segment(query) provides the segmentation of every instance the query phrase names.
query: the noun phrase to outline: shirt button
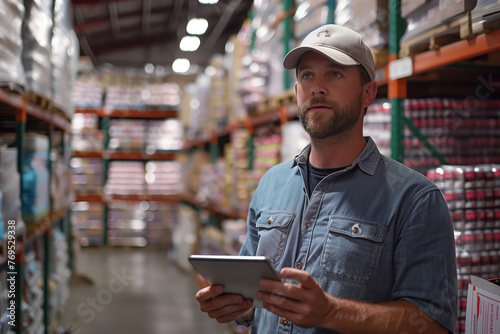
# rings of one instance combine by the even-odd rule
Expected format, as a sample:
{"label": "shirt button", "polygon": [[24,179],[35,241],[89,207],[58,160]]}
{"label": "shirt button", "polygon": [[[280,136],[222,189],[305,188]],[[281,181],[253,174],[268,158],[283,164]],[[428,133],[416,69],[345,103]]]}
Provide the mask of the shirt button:
{"label": "shirt button", "polygon": [[268,225],[271,225],[273,221],[272,219],[268,219],[267,222]]}
{"label": "shirt button", "polygon": [[298,269],[302,269],[303,265],[302,263],[297,263],[295,267]]}
{"label": "shirt button", "polygon": [[352,227],[352,231],[354,234],[358,234],[360,232],[360,228],[358,224],[356,224]]}
{"label": "shirt button", "polygon": [[282,325],[286,325],[288,324],[288,320],[286,318],[282,317],[280,318],[280,322]]}
{"label": "shirt button", "polygon": [[305,225],[306,228],[310,228],[311,224],[312,226],[311,222],[307,222]]}

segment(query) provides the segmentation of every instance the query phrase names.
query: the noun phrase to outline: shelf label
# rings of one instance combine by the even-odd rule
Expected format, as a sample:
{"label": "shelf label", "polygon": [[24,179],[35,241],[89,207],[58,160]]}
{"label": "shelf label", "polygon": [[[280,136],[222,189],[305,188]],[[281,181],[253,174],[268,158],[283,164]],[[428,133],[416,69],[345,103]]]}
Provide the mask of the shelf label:
{"label": "shelf label", "polygon": [[413,73],[413,61],[411,57],[404,57],[406,58],[401,58],[393,61],[389,63],[389,77],[392,81],[393,80],[399,79],[411,76]]}

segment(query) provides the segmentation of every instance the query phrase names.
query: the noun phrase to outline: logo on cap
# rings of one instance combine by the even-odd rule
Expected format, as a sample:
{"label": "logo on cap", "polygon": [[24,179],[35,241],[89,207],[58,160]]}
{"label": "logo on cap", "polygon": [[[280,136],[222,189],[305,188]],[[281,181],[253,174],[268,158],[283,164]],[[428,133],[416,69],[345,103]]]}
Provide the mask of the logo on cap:
{"label": "logo on cap", "polygon": [[330,37],[332,35],[329,31],[325,30],[323,31],[321,31],[317,33],[317,37]]}

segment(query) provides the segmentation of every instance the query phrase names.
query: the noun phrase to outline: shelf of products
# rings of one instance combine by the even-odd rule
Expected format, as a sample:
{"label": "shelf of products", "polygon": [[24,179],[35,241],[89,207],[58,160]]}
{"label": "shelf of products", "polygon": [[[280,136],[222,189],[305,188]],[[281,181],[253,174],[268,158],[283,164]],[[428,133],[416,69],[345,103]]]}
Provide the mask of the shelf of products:
{"label": "shelf of products", "polygon": [[[86,94],[82,93],[78,101],[83,105],[77,108],[72,123],[74,136],[72,161],[77,195],[73,223],[79,232],[81,244],[85,246],[110,245],[115,246],[154,246],[169,247],[172,221],[175,217],[175,210],[171,208],[179,202],[182,185],[180,181],[180,167],[175,159],[183,144],[182,131],[175,108],[157,106],[153,108],[138,105],[138,109],[115,105],[124,101],[109,99],[109,93],[127,95],[130,100],[138,101],[136,92],[125,87],[107,87],[103,85],[98,92],[94,92],[92,101],[86,100]],[[156,215],[161,215],[165,219],[163,223],[149,220]],[[176,92],[174,85],[168,84],[167,90]],[[83,208],[92,208],[92,212],[87,216]],[[95,105],[92,107],[84,107],[85,103]],[[103,100],[104,91],[107,97]]]}

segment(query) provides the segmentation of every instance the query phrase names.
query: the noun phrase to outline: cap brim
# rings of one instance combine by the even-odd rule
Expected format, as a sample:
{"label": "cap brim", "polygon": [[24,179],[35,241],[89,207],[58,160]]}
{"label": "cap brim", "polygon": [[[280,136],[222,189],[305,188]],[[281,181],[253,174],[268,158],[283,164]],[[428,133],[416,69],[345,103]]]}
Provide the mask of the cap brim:
{"label": "cap brim", "polygon": [[330,59],[334,62],[342,65],[349,66],[359,65],[361,64],[351,57],[340,51],[332,48],[326,47],[317,46],[313,47],[307,46],[299,46],[288,53],[283,60],[283,64],[284,68],[289,70],[293,69],[297,67],[302,56],[307,52],[311,51],[319,53]]}

